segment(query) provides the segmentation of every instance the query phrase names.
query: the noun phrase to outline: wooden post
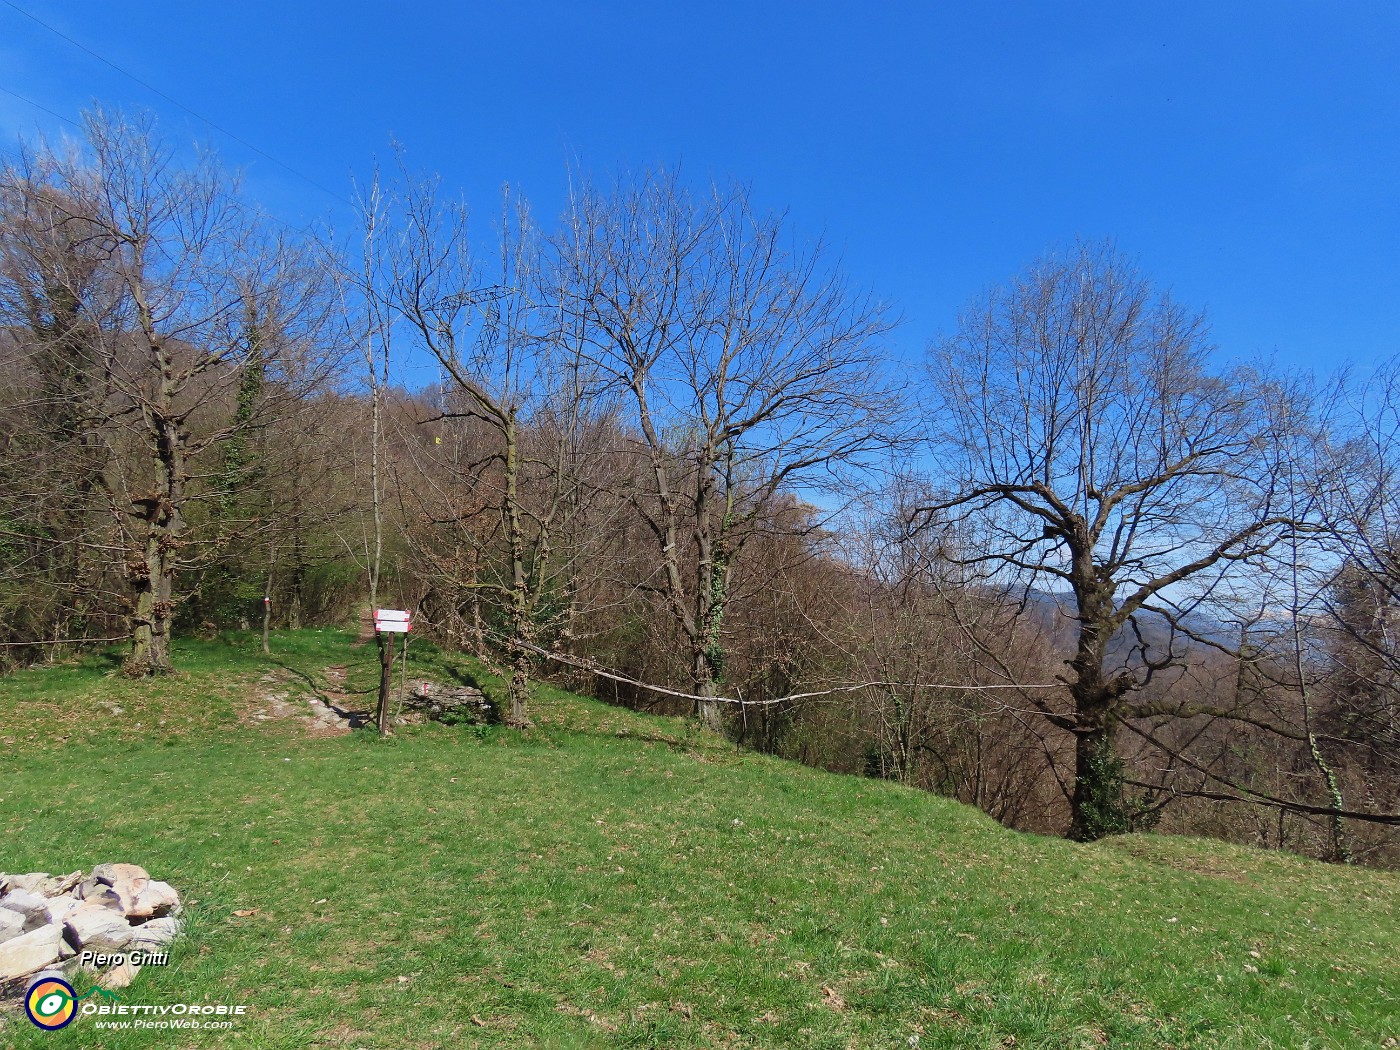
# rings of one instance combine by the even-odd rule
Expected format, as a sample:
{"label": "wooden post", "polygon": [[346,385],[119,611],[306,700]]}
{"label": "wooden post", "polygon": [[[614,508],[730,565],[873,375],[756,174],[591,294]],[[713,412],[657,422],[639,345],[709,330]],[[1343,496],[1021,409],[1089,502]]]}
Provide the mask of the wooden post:
{"label": "wooden post", "polygon": [[379,735],[383,737],[389,735],[389,695],[394,643],[394,633],[377,632],[377,639],[380,653],[381,673],[376,721]]}
{"label": "wooden post", "polygon": [[396,709],[402,711],[406,696],[406,675],[408,662],[409,634],[405,632],[403,645],[400,654],[400,688],[398,696]]}
{"label": "wooden post", "polygon": [[407,633],[411,627],[409,611],[404,610],[374,609],[376,638],[380,653],[381,667],[380,684],[376,722],[380,737],[390,736],[390,705],[389,700],[394,652],[394,634],[405,634],[404,657],[407,653]]}
{"label": "wooden post", "polygon": [[271,608],[271,596],[272,578],[276,563],[277,550],[276,545],[272,544],[269,550],[269,562],[265,576],[265,583],[263,599],[262,636],[262,652],[270,655],[269,638]]}

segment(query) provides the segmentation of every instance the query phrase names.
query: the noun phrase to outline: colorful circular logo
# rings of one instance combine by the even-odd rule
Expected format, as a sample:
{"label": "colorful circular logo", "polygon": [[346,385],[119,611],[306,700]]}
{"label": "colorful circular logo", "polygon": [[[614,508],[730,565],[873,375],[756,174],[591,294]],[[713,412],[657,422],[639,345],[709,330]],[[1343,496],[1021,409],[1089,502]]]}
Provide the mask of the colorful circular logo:
{"label": "colorful circular logo", "polygon": [[50,1030],[61,1029],[70,1023],[76,1014],[76,995],[72,986],[60,978],[45,976],[38,980],[29,988],[25,1000],[26,1013],[31,1021],[41,1029]]}

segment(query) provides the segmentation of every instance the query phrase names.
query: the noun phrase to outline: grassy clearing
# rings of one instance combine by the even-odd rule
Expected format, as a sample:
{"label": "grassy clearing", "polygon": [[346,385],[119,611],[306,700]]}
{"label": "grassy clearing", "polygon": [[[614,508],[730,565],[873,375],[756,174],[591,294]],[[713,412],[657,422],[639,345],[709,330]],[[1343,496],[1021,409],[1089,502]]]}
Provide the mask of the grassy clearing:
{"label": "grassy clearing", "polygon": [[[494,1047],[1377,1047],[1400,1035],[1400,879],[1202,841],[1133,836],[1086,847],[1006,831],[967,806],[883,783],[834,776],[731,749],[680,722],[634,715],[549,689],[539,690],[539,727],[523,739],[505,729],[426,727],[382,743],[366,735],[309,740],[294,721],[246,724],[266,675],[301,688],[326,687],[325,667],[346,665],[348,689],[372,683],[374,650],[337,631],[278,637],[274,664],[246,644],[185,643],[178,658],[186,673],[159,683],[126,683],[103,658],[0,680],[0,814],[6,870],[70,870],[110,859],[138,861],[192,896],[190,933],[167,968],[145,970],[124,1002],[247,1002],[250,1013],[233,1033],[98,1032],[83,1018],[57,1036],[32,1030],[22,1018],[0,1031],[3,1046]],[[470,665],[431,655],[437,675],[489,678]]]}

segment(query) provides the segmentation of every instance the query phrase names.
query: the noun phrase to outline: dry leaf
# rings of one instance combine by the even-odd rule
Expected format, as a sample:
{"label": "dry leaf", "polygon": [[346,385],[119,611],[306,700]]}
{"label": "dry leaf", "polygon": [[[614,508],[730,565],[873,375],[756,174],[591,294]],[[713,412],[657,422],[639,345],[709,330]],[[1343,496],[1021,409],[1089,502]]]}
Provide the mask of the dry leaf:
{"label": "dry leaf", "polygon": [[822,986],[821,990],[825,1004],[831,1008],[840,1011],[846,1009],[846,1002],[839,992],[828,986]]}
{"label": "dry leaf", "polygon": [[232,912],[232,915],[236,917],[248,917],[253,916],[259,913],[260,909],[253,908],[255,909],[248,909],[236,910]]}

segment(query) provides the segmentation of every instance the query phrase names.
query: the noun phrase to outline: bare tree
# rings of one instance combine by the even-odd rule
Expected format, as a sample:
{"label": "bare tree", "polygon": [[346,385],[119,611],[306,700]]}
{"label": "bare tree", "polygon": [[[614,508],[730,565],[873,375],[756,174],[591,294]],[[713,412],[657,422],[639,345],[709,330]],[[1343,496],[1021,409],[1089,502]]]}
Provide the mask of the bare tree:
{"label": "bare tree", "polygon": [[1400,360],[1391,360],[1352,390],[1340,389],[1337,436],[1318,472],[1337,482],[1327,488],[1323,512],[1340,558],[1331,587],[1323,592],[1332,632],[1327,651],[1338,675],[1327,720],[1330,730],[1360,748],[1359,766],[1366,770],[1366,794],[1400,800]]}
{"label": "bare tree", "polygon": [[[363,540],[363,563],[366,570],[370,616],[378,604],[384,542],[384,402],[390,379],[393,326],[388,315],[387,301],[393,276],[385,270],[388,266],[385,227],[389,205],[377,169],[370,183],[357,197],[361,223],[360,270],[342,275],[341,291],[344,317],[352,326],[363,327],[359,337],[370,401],[370,530]],[[347,300],[353,291],[354,306]]]}
{"label": "bare tree", "polygon": [[[569,613],[584,531],[581,526],[597,487],[586,480],[598,433],[608,416],[592,366],[582,357],[578,318],[559,308],[557,272],[544,253],[524,205],[506,198],[496,251],[477,255],[469,241],[466,205],[441,198],[436,180],[405,177],[388,202],[391,222],[385,304],[417,346],[429,352],[444,378],[436,419],[465,427],[441,449],[441,427],[435,444],[419,453],[426,514],[431,525],[452,530],[455,544],[420,543],[417,550],[435,583],[456,592],[490,593],[504,610],[512,726],[527,727],[529,686],[541,648],[538,642]],[[477,454],[460,455],[463,438]],[[466,544],[466,564],[452,555]]]}
{"label": "bare tree", "polygon": [[97,361],[97,344],[114,297],[104,249],[91,222],[67,221],[39,191],[45,174],[40,160],[21,151],[0,170],[0,578],[0,622],[4,623],[5,658],[26,642],[113,635],[122,632],[122,587],[99,552],[102,542],[113,543],[102,485],[113,451],[101,432],[100,409],[107,396]]}
{"label": "bare tree", "polygon": [[[1358,388],[1344,406],[1340,440],[1335,442],[1325,469],[1346,483],[1332,488],[1326,509],[1328,523],[1345,562],[1332,609],[1340,627],[1348,634],[1359,664],[1369,664],[1370,677],[1394,682],[1400,671],[1400,649],[1396,629],[1400,599],[1400,363],[1400,359],[1385,364]],[[1390,710],[1376,729],[1392,729],[1396,715]]]}
{"label": "bare tree", "polygon": [[126,670],[137,675],[170,670],[169,645],[177,572],[212,556],[214,545],[190,543],[191,507],[218,498],[220,472],[200,465],[206,453],[223,447],[235,434],[258,426],[325,380],[335,361],[318,343],[325,302],[310,255],[297,243],[270,230],[209,155],[186,167],[178,165],[148,119],[131,120],[96,112],[85,117],[85,147],[24,151],[2,174],[9,194],[37,201],[29,216],[41,224],[32,240],[52,245],[81,237],[82,257],[99,259],[100,282],[74,266],[42,268],[32,274],[50,299],[80,304],[84,345],[55,345],[52,350],[84,376],[81,413],[103,440],[122,454],[109,456],[100,481],[125,557],[132,644]]}
{"label": "bare tree", "polygon": [[1280,455],[1271,433],[1278,391],[1249,369],[1213,370],[1204,319],[1159,293],[1111,246],[1080,246],[1065,255],[1046,257],[1023,276],[979,300],[965,314],[956,334],[933,347],[930,366],[934,389],[931,417],[949,491],[911,515],[910,528],[924,531],[974,519],[989,537],[986,549],[953,556],[984,569],[983,587],[1018,588],[1032,600],[1065,605],[1075,633],[1066,679],[1068,708],[1035,699],[1043,716],[1076,741],[1070,837],[1088,840],[1132,825],[1113,737],[1120,723],[1156,712],[1138,704],[1137,694],[1155,676],[1180,662],[1179,640],[1196,632],[1200,605],[1218,591],[1234,566],[1258,557],[1291,533],[1293,522],[1277,488]]}
{"label": "bare tree", "polygon": [[1057,778],[1062,736],[1027,708],[1053,674],[1054,647],[1048,643],[1046,626],[1000,595],[968,583],[966,571],[948,556],[948,539],[931,531],[911,538],[905,534],[910,493],[897,484],[862,527],[848,530],[846,546],[858,579],[845,648],[855,659],[857,680],[876,683],[862,692],[864,719],[874,739],[870,772],[959,798],[1013,827],[1045,831],[1053,827],[1068,798]]}
{"label": "bare tree", "polygon": [[794,247],[783,217],[758,215],[741,188],[690,194],[672,170],[620,183],[606,194],[587,189],[574,197],[558,247],[568,281],[565,305],[584,321],[598,367],[631,404],[628,421],[638,435],[634,451],[646,465],[630,498],[652,538],[656,573],[642,585],[663,602],[684,640],[698,712],[706,725],[720,726],[719,704],[708,701],[724,674],[726,612],[736,591],[744,547],[769,523],[779,520],[774,503],[792,491],[834,493],[844,472],[890,447],[899,418],[899,400],[882,372],[882,343],[891,323],[884,306],[851,290],[820,247]]}

